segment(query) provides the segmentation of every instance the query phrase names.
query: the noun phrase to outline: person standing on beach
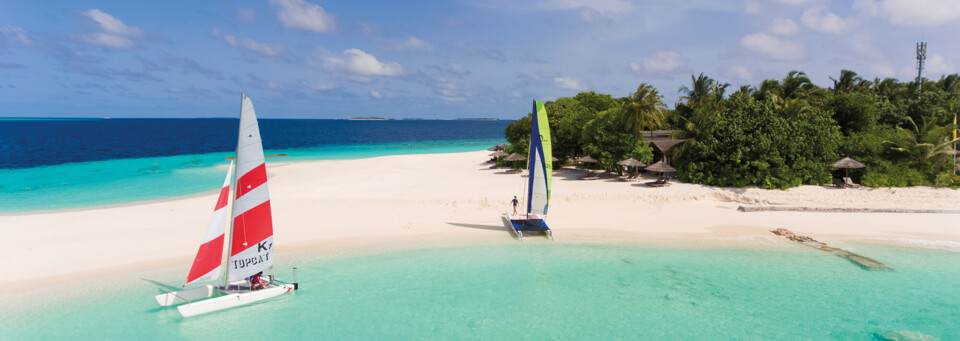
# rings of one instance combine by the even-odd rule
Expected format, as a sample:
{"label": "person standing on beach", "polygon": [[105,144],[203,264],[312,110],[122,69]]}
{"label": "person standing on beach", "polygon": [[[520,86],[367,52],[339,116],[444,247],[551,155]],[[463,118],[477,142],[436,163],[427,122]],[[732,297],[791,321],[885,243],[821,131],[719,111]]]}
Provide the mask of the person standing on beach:
{"label": "person standing on beach", "polygon": [[519,202],[516,196],[514,196],[513,201],[512,199],[511,203],[513,207],[513,214],[515,217],[518,213],[517,214],[517,209]]}

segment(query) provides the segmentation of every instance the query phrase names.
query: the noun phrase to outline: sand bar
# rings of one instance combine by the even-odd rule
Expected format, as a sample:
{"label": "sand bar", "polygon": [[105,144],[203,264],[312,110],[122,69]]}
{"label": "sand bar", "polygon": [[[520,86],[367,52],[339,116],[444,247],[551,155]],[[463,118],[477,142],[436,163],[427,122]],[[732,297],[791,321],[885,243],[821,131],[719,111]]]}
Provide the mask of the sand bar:
{"label": "sand bar", "polygon": [[[959,214],[787,212],[738,212],[739,205],[958,210],[960,191],[934,188],[884,189],[842,189],[809,185],[788,190],[734,189],[675,183],[668,187],[656,188],[604,178],[591,181],[578,180],[581,170],[563,169],[554,173],[553,194],[548,221],[559,243],[679,240],[689,244],[771,238],[768,231],[779,226],[826,241],[849,239],[888,241],[933,245],[960,250]],[[397,243],[413,247],[513,241],[501,218],[514,194],[522,199],[525,177],[487,168],[487,151],[462,153],[388,156],[369,159],[270,163],[268,169],[278,252],[324,248],[329,250],[378,249]],[[147,203],[80,210],[6,215],[0,216],[0,240],[6,241],[0,251],[0,267],[9,275],[0,280],[0,290],[16,290],[30,283],[50,283],[163,266],[189,266],[213,208],[216,192]]]}

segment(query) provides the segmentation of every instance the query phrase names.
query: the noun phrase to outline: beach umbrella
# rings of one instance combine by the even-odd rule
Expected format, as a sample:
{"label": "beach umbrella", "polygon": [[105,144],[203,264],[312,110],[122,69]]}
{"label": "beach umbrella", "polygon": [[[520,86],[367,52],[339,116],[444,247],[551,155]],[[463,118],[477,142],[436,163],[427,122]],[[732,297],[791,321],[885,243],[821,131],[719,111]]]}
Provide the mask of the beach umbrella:
{"label": "beach umbrella", "polygon": [[555,162],[560,161],[558,158],[554,157],[552,157],[552,161]]}
{"label": "beach umbrella", "polygon": [[864,164],[849,157],[846,157],[832,164],[831,163],[831,167],[838,168],[845,168],[845,177],[849,177],[848,173],[850,168],[862,168],[866,167]]}
{"label": "beach umbrella", "polygon": [[645,168],[646,170],[655,172],[666,173],[676,172],[676,169],[668,165],[662,161],[659,161]]}
{"label": "beach umbrella", "polygon": [[585,156],[573,160],[576,162],[585,163],[598,163],[598,160],[595,159],[590,156]]}
{"label": "beach umbrella", "polygon": [[501,145],[496,145],[486,150],[491,151],[500,151],[505,149],[507,145],[505,144],[499,144]]}
{"label": "beach umbrella", "polygon": [[628,167],[644,167],[645,165],[644,163],[638,160],[632,158],[628,158],[628,159],[620,161],[617,163],[620,165]]}
{"label": "beach umbrella", "polygon": [[495,157],[493,158],[508,156],[509,154],[499,150],[498,150],[493,153],[489,154],[490,157]]}
{"label": "beach umbrella", "polygon": [[623,160],[618,162],[619,165],[626,167],[642,167],[646,166],[644,163],[638,160],[631,158],[627,158],[629,159]]}
{"label": "beach umbrella", "polygon": [[516,153],[512,153],[503,160],[508,161],[521,161],[526,160],[526,157]]}

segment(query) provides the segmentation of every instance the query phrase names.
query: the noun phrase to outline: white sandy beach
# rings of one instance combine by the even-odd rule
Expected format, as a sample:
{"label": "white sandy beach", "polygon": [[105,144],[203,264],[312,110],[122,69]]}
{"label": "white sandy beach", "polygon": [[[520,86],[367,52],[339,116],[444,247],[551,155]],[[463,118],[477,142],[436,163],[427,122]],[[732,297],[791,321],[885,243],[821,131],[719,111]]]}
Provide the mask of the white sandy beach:
{"label": "white sandy beach", "polygon": [[[672,240],[690,244],[732,241],[769,240],[769,230],[781,226],[826,242],[850,239],[937,245],[960,249],[959,214],[775,212],[746,213],[735,210],[741,205],[778,205],[789,206],[960,210],[960,190],[926,188],[892,189],[841,189],[808,185],[790,190],[728,189],[675,183],[665,188],[654,188],[609,178],[592,181],[576,180],[582,171],[563,168],[554,174],[549,222],[558,243]],[[515,241],[501,218],[514,194],[522,198],[526,177],[488,168],[486,152],[390,156],[365,159],[268,164],[277,252],[310,249],[371,249],[395,245],[418,246]],[[9,275],[0,280],[0,290],[15,290],[29,283],[49,283],[77,278],[85,278],[151,267],[182,265],[185,271],[197,249],[216,199],[213,191],[199,196],[106,208],[0,216],[0,268]]]}

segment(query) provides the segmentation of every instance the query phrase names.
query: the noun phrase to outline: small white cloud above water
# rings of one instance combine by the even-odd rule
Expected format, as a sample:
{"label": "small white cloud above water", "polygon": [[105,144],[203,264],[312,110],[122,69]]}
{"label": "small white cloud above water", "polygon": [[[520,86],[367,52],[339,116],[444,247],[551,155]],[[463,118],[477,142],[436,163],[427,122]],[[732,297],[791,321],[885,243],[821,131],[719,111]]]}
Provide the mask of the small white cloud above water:
{"label": "small white cloud above water", "polygon": [[145,35],[142,30],[134,26],[127,25],[120,20],[109,14],[103,12],[98,9],[93,9],[82,12],[83,15],[97,24],[102,32],[97,32],[81,35],[80,40],[91,45],[97,45],[120,49],[131,49],[137,46],[137,39],[141,38]]}
{"label": "small white cloud above water", "polygon": [[786,61],[793,61],[802,60],[805,54],[804,47],[797,41],[790,39],[784,40],[766,33],[762,32],[741,37],[740,45],[752,51],[761,53],[771,59]]}
{"label": "small white cloud above water", "polygon": [[554,84],[557,88],[562,89],[577,90],[581,90],[585,89],[582,83],[578,80],[571,78],[562,76],[554,78]]}
{"label": "small white cloud above water", "polygon": [[300,29],[314,32],[323,33],[331,32],[334,28],[334,18],[325,11],[321,6],[302,0],[271,0],[270,2],[277,10],[277,16],[281,23],[285,28]]}

